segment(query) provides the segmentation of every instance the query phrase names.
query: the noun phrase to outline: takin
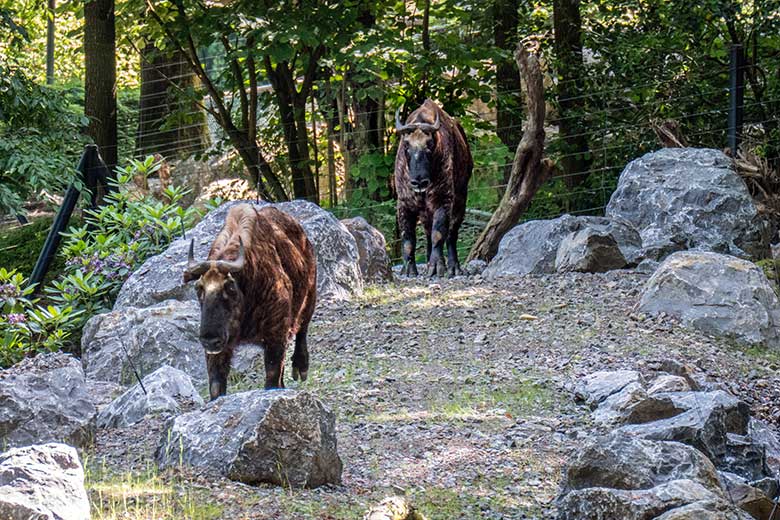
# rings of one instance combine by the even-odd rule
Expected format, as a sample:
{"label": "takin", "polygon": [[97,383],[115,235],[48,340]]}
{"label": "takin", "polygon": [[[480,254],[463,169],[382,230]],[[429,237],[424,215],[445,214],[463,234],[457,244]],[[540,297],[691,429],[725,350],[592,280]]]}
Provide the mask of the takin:
{"label": "takin", "polygon": [[[461,273],[457,250],[458,233],[464,218],[467,196],[468,183],[473,169],[473,162],[469,146],[463,128],[434,102],[428,99],[408,116],[406,124],[402,124],[396,110],[396,131],[401,137],[396,157],[394,178],[397,195],[397,218],[402,240],[403,274],[411,276],[418,274],[415,258],[417,221],[421,220],[426,234],[428,271],[429,276],[443,276],[447,271],[450,277]],[[443,249],[445,243],[447,247],[447,260],[445,265]]]}
{"label": "takin", "polygon": [[292,359],[293,379],[306,381],[309,365],[307,330],[316,305],[316,262],[313,248],[300,224],[290,216],[272,207],[258,209],[248,204],[239,204],[229,210],[224,227],[215,238],[206,261],[196,263],[193,252],[194,240],[190,245],[187,269],[184,274],[185,283],[197,279],[196,289],[201,308],[200,340],[205,350],[211,400],[226,394],[228,375],[234,350],[240,343],[258,343],[264,345],[265,389],[284,388],[284,364],[287,345],[294,336],[295,344]]}

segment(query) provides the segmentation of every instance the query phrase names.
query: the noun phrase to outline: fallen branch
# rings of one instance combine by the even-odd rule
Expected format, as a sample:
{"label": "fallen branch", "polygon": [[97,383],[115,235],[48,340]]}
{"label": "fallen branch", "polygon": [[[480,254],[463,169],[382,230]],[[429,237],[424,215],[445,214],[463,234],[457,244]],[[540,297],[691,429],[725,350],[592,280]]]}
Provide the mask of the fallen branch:
{"label": "fallen branch", "polygon": [[544,129],[545,111],[543,80],[538,54],[538,43],[529,41],[519,43],[515,58],[526,87],[527,110],[528,118],[521,140],[517,147],[507,187],[499,204],[490,221],[476,241],[469,255],[468,260],[478,259],[489,261],[496,255],[501,238],[518,222],[520,216],[528,207],[539,188],[552,174],[554,167],[552,161],[543,158],[545,133]]}

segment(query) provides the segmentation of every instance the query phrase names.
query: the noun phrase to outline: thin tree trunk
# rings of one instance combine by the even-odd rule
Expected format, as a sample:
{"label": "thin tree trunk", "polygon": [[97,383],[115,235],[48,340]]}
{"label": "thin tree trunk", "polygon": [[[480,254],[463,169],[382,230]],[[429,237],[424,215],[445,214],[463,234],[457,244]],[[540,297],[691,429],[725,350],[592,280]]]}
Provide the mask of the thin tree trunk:
{"label": "thin tree trunk", "polygon": [[544,128],[545,112],[543,80],[536,48],[530,51],[521,43],[518,47],[515,57],[526,86],[527,111],[528,117],[522,138],[517,147],[507,188],[498,207],[474,245],[469,255],[469,260],[478,259],[489,261],[496,255],[501,238],[516,224],[521,214],[527,209],[540,186],[550,177],[553,169],[551,161],[543,160],[545,132]]}
{"label": "thin tree trunk", "polygon": [[582,90],[583,92],[582,29],[579,5],[579,0],[553,0],[553,13],[555,44],[557,59],[559,84],[557,89],[559,118],[558,124],[560,138],[564,145],[561,149],[563,156],[560,161],[565,184],[570,188],[580,185],[587,179],[591,163],[587,138],[582,117],[583,105]]}
{"label": "thin tree trunk", "polygon": [[[207,148],[209,141],[205,113],[197,104],[184,101],[178,92],[199,87],[200,83],[197,77],[186,63],[184,56],[177,52],[169,56],[162,55],[151,43],[142,50],[141,71],[141,81],[139,101],[139,118],[136,142],[136,156],[144,156],[158,153],[167,159],[181,158],[202,152]],[[172,128],[164,129],[167,118],[178,112],[186,114],[185,122]]]}
{"label": "thin tree trunk", "polygon": [[46,81],[47,85],[53,85],[55,80],[54,73],[55,20],[54,20],[56,5],[56,0],[48,0],[47,21],[47,33],[46,56]]}
{"label": "thin tree trunk", "polygon": [[116,91],[116,56],[114,0],[93,0],[84,5],[85,99],[85,115],[90,119],[88,133],[98,146],[100,153],[112,176],[117,163],[117,114]]}
{"label": "thin tree trunk", "polygon": [[[510,151],[516,149],[522,134],[523,102],[520,87],[520,75],[512,55],[517,46],[518,38],[518,20],[519,0],[494,0],[494,40],[496,47],[507,52],[506,58],[501,60],[497,63],[496,76],[497,104],[496,133],[503,144],[507,146]],[[511,163],[504,165],[503,183],[507,184],[511,171]],[[504,186],[499,188],[499,197],[503,196]]]}

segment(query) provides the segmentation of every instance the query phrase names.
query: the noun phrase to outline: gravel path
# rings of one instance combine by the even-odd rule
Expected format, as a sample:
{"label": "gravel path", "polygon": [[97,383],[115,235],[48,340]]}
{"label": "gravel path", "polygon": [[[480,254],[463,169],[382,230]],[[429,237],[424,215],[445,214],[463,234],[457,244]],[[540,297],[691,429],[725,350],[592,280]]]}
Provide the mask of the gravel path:
{"label": "gravel path", "polygon": [[[209,506],[191,514],[198,518],[307,519],[359,519],[363,511],[387,495],[404,494],[431,520],[551,518],[562,465],[572,448],[591,431],[587,410],[573,402],[570,390],[577,379],[595,370],[636,368],[650,377],[661,360],[674,359],[690,364],[723,383],[752,405],[754,412],[776,425],[780,419],[777,371],[780,355],[755,349],[748,350],[683,329],[667,317],[648,319],[633,310],[646,276],[622,270],[602,275],[565,274],[487,282],[478,277],[430,282],[423,278],[368,288],[363,296],[349,302],[320,305],[310,331],[311,373],[303,387],[313,392],[337,412],[339,449],[344,463],[343,486],[310,490],[286,490],[270,487],[250,487],[224,480],[210,481],[196,475],[167,473],[160,477],[173,491]],[[151,419],[135,429],[100,432],[90,459],[97,483],[118,472],[148,468],[163,425]],[[234,381],[229,392],[262,386],[260,377]],[[142,494],[136,501],[151,500]]]}

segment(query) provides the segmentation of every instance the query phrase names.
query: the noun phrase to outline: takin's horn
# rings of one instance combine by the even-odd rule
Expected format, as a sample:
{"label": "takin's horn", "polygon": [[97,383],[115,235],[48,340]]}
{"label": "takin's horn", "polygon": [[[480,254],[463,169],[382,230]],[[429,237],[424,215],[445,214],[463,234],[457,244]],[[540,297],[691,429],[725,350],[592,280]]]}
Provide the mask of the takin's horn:
{"label": "takin's horn", "polygon": [[239,235],[239,248],[238,255],[236,259],[232,261],[217,261],[216,264],[217,268],[221,271],[225,271],[229,273],[235,273],[240,271],[243,269],[245,262],[245,249],[241,238]]}
{"label": "takin's horn", "polygon": [[417,123],[416,126],[421,130],[428,133],[432,133],[437,131],[440,127],[441,123],[438,112],[436,112],[436,116],[435,120],[433,124],[423,123]]}
{"label": "takin's horn", "polygon": [[209,267],[209,262],[196,262],[194,258],[194,239],[192,239],[190,245],[188,255],[188,262],[187,267],[184,273],[184,278],[186,282],[199,278]]}
{"label": "takin's horn", "polygon": [[401,106],[396,109],[395,117],[396,131],[398,133],[403,133],[407,132],[412,131],[417,128],[415,124],[402,124],[400,120],[400,116],[399,115]]}

